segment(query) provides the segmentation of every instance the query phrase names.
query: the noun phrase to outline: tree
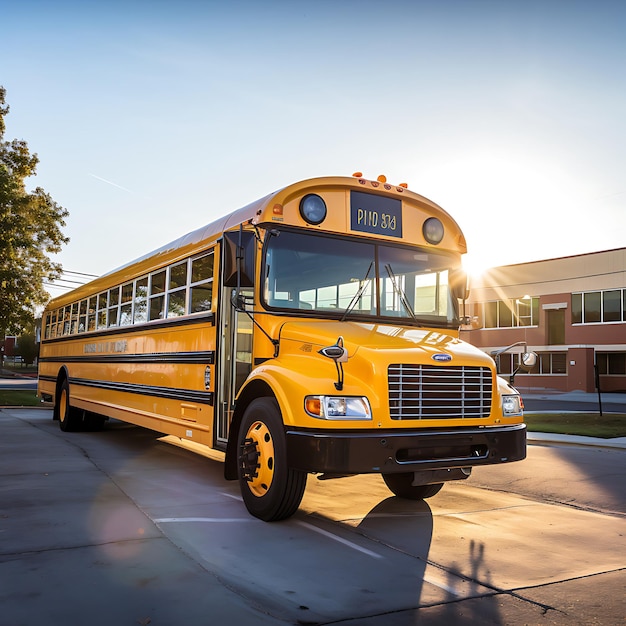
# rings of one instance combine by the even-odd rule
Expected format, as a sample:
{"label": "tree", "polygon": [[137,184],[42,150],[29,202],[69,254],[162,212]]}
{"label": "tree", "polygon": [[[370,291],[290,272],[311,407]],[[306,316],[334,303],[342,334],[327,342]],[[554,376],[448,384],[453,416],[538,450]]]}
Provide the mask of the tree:
{"label": "tree", "polygon": [[33,323],[36,307],[45,304],[50,297],[43,287],[44,281],[51,281],[60,277],[62,270],[61,264],[52,262],[48,255],[58,253],[69,240],[61,231],[69,212],[60,206],[40,186],[30,193],[26,191],[25,179],[36,174],[36,167],[39,161],[36,154],[30,154],[27,143],[22,140],[5,141],[5,117],[9,111],[9,106],[5,104],[6,90],[0,85],[0,334],[9,332],[16,335]]}
{"label": "tree", "polygon": [[22,363],[25,365],[33,364],[38,354],[38,347],[36,340],[35,332],[29,329],[27,332],[22,333],[18,339],[16,353],[17,355],[22,357]]}

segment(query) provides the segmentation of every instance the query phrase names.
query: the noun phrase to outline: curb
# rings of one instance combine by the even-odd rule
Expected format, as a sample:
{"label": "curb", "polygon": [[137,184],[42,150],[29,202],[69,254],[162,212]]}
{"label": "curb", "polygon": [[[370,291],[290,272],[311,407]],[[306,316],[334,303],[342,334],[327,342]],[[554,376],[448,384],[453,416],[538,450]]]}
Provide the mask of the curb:
{"label": "curb", "polygon": [[561,445],[565,445],[588,446],[601,448],[626,449],[626,437],[605,439],[592,437],[564,435],[553,433],[527,432],[527,442],[532,445],[550,444]]}

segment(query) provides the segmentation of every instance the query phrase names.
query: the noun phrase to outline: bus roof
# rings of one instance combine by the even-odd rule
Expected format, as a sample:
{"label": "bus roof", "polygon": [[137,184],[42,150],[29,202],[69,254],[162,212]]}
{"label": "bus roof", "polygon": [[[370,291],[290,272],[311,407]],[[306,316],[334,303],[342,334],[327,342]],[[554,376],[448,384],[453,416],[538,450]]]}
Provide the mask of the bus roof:
{"label": "bus roof", "polygon": [[351,177],[322,177],[307,179],[291,184],[267,195],[206,225],[184,235],[67,293],[52,299],[46,308],[55,308],[83,299],[108,288],[128,281],[143,274],[198,252],[219,239],[223,232],[237,228],[242,224],[270,224],[276,219],[272,214],[275,206],[282,206],[294,197],[303,195],[306,190],[327,189],[350,189],[387,195],[391,194],[416,203],[446,218],[447,222],[458,232],[459,246],[464,253],[465,241],[457,223],[443,208],[426,198],[399,185],[392,185],[380,180],[374,181],[355,175]]}

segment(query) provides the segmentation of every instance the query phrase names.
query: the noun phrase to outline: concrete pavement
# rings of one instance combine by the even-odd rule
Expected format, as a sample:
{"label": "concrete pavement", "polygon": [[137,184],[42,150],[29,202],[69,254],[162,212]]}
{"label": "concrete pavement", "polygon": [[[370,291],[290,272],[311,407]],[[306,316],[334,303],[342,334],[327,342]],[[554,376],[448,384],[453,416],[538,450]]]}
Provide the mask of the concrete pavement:
{"label": "concrete pavement", "polygon": [[[178,549],[124,491],[112,476],[103,471],[80,447],[80,439],[55,436],[57,429],[42,429],[18,416],[34,409],[21,409],[17,412],[4,407],[0,409],[0,541],[0,626],[34,626],[38,624],[86,624],[97,626],[152,624],[156,626],[215,624],[249,624],[275,626],[286,622],[270,615],[252,598],[246,598],[220,579],[219,572]],[[166,463],[155,463],[153,470],[156,482],[169,471]]]}
{"label": "concrete pavement", "polygon": [[[59,624],[179,626],[233,624],[279,626],[299,624],[350,623],[374,626],[465,623],[582,625],[616,623],[616,601],[624,576],[610,530],[615,522],[571,507],[557,509],[555,518],[543,517],[553,507],[497,492],[496,505],[488,505],[492,492],[468,506],[479,494],[470,484],[459,487],[459,494],[469,487],[471,495],[455,495],[454,488],[438,510],[437,525],[428,506],[409,516],[369,489],[357,490],[358,500],[348,502],[351,483],[341,483],[333,498],[311,490],[308,513],[318,512],[323,519],[361,519],[362,534],[342,534],[340,538],[361,549],[347,559],[340,550],[322,543],[302,544],[302,529],[328,539],[330,527],[303,516],[291,523],[270,526],[246,516],[235,486],[224,485],[219,464],[208,463],[204,457],[181,453],[176,447],[157,443],[158,435],[147,430],[121,427],[99,433],[61,433],[47,410],[1,408],[0,419],[0,626]],[[343,577],[352,569],[341,566],[341,560],[371,563],[372,579],[393,597],[403,589],[410,590],[410,603],[396,602],[394,611],[373,613],[366,619],[318,620],[322,605],[308,602],[316,593],[301,594],[300,579],[326,596],[330,614],[344,597],[359,607],[374,596],[367,566],[353,597],[339,592],[350,585],[329,584],[339,571]],[[400,555],[400,565],[385,575],[386,560],[376,555],[394,537],[393,557]],[[519,527],[527,527],[537,519],[537,536],[520,537]],[[520,567],[515,549],[538,554]],[[440,570],[419,556],[422,552],[435,564],[450,564],[450,570]],[[578,534],[582,526],[597,545],[585,543]],[[597,565],[599,551],[608,556],[610,564]],[[371,532],[377,544],[359,544]],[[336,501],[346,501],[346,509],[333,509]],[[418,556],[406,563],[413,550]]]}

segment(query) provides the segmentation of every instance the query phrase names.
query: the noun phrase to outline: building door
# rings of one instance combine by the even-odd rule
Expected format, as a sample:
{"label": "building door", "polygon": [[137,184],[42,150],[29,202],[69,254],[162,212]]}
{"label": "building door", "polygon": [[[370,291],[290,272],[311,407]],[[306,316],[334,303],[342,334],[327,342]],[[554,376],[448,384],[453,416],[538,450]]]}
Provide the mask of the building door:
{"label": "building door", "polygon": [[565,309],[559,309],[557,310],[550,310],[546,311],[546,314],[548,334],[547,341],[548,345],[565,345]]}

